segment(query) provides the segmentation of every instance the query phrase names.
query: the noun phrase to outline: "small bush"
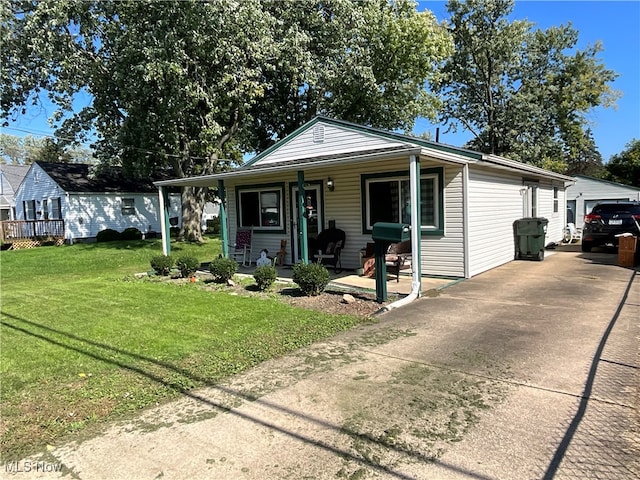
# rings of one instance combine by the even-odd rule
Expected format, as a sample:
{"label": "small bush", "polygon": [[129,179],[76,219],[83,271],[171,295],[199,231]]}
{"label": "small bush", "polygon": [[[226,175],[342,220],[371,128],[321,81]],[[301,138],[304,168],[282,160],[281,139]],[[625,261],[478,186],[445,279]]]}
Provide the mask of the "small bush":
{"label": "small bush", "polygon": [[120,235],[120,239],[123,240],[127,241],[132,240],[138,240],[142,239],[142,233],[138,228],[132,227],[127,227]]}
{"label": "small bush", "polygon": [[259,290],[263,291],[267,289],[275,282],[277,275],[277,271],[275,267],[270,265],[264,265],[256,268],[256,269],[253,275]]}
{"label": "small bush", "polygon": [[105,229],[97,233],[96,238],[96,242],[108,242],[121,240],[121,235],[118,231],[111,229]]}
{"label": "small bush", "polygon": [[193,257],[194,256],[183,255],[176,260],[176,267],[180,270],[182,278],[188,278],[192,276],[200,266],[200,263],[197,258]]}
{"label": "small bush", "polygon": [[225,282],[231,279],[238,269],[238,263],[234,260],[229,258],[219,257],[210,262],[210,271],[213,276],[215,281],[220,283]]}
{"label": "small bush", "polygon": [[169,274],[174,264],[174,260],[171,256],[159,255],[152,257],[150,263],[152,268],[160,275],[165,276]]}
{"label": "small bush", "polygon": [[323,292],[330,280],[330,276],[328,271],[324,265],[316,263],[304,264],[300,263],[293,266],[293,280],[300,288],[305,295],[310,296],[316,296]]}
{"label": "small bush", "polygon": [[169,232],[170,230],[170,238],[178,238],[179,236],[180,231],[180,227],[170,227]]}
{"label": "small bush", "polygon": [[220,221],[219,217],[213,217],[215,218],[206,220],[206,232],[212,234],[219,234],[221,229],[220,225]]}

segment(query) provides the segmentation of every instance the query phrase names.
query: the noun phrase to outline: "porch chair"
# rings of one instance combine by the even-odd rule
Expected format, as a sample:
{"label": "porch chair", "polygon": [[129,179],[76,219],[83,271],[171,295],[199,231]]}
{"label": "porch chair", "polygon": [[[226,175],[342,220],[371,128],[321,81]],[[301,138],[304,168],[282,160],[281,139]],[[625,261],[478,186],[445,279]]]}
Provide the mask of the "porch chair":
{"label": "porch chair", "polygon": [[385,255],[385,262],[388,273],[396,275],[396,281],[399,282],[399,276],[400,270],[412,268],[411,267],[412,247],[410,239],[403,242],[395,243],[390,244]]}
{"label": "porch chair", "polygon": [[313,255],[317,262],[334,266],[334,271],[339,274],[342,271],[341,256],[342,249],[344,248],[346,238],[346,234],[343,230],[335,228],[329,228],[322,231],[315,240],[315,249],[317,253]]}
{"label": "porch chair", "polygon": [[[245,267],[249,267],[251,263],[252,247],[252,229],[238,229],[236,233],[235,243],[228,246],[234,250],[229,252],[229,256]],[[240,263],[239,258],[243,259]]]}
{"label": "porch chair", "polygon": [[582,237],[582,229],[576,227],[574,223],[568,223],[563,231],[563,243],[572,243],[580,241]]}

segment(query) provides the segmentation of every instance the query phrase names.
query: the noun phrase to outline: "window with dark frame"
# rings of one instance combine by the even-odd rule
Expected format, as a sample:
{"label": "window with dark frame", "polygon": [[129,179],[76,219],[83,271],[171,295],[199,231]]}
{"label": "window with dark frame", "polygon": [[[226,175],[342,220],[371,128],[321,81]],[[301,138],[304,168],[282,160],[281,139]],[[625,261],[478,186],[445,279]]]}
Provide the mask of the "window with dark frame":
{"label": "window with dark frame", "polygon": [[51,218],[54,219],[61,219],[61,199],[59,198],[54,198],[56,199],[52,199],[51,206]]}
{"label": "window with dark frame", "polygon": [[35,205],[35,200],[29,200],[23,202],[25,220],[35,220],[35,210],[36,212]]}
{"label": "window with dark frame", "polygon": [[554,213],[558,213],[559,204],[558,197],[559,190],[558,187],[553,187],[553,211]]}
{"label": "window with dark frame", "polygon": [[277,188],[267,187],[254,189],[238,190],[239,214],[240,227],[251,227],[263,229],[280,229],[284,228],[283,193],[283,188]]}
{"label": "window with dark frame", "polygon": [[135,199],[133,198],[123,198],[122,200],[121,211],[122,215],[134,215],[136,214],[135,205]]}
{"label": "window with dark frame", "polygon": [[42,211],[42,213],[41,215],[44,220],[48,220],[49,219],[48,200],[49,199],[43,199],[41,207]]}
{"label": "window with dark frame", "polygon": [[[400,177],[398,178],[368,178],[365,183],[366,187],[366,228],[371,229],[376,222],[411,223],[410,179]],[[440,206],[439,202],[438,191],[440,187],[438,183],[438,175],[427,174],[421,175],[420,188],[420,221],[422,229],[429,229],[438,230],[443,228],[438,215]]]}

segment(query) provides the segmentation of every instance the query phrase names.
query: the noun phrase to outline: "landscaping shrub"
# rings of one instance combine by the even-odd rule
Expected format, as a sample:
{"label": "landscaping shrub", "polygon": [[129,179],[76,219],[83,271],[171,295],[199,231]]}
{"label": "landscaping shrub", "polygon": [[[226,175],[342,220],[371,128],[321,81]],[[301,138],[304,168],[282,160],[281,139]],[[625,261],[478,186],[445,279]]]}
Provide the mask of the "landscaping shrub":
{"label": "landscaping shrub", "polygon": [[330,278],[329,272],[324,265],[316,263],[304,264],[300,263],[293,266],[293,280],[299,287],[306,296],[316,296],[323,292],[329,282]]}
{"label": "landscaping shrub", "polygon": [[180,231],[180,227],[170,227],[169,232],[170,230],[170,238],[178,238]]}
{"label": "landscaping shrub", "polygon": [[138,240],[142,239],[142,233],[138,228],[132,227],[127,227],[120,235],[120,239],[125,241],[132,240]]}
{"label": "landscaping shrub", "polygon": [[176,261],[176,267],[180,270],[182,278],[188,278],[194,275],[200,264],[197,258],[192,256],[184,255],[179,257]]}
{"label": "landscaping shrub", "polygon": [[118,231],[111,229],[105,229],[97,233],[96,238],[96,242],[108,242],[121,240],[121,235]]}
{"label": "landscaping shrub", "polygon": [[210,270],[216,282],[225,282],[231,279],[238,269],[238,263],[234,260],[229,258],[219,257],[210,262]]}
{"label": "landscaping shrub", "polygon": [[264,265],[256,268],[254,275],[253,275],[259,290],[263,291],[267,289],[275,282],[277,275],[277,271],[275,267],[271,265]]}
{"label": "landscaping shrub", "polygon": [[160,275],[167,276],[170,272],[170,271],[174,264],[174,260],[171,256],[159,255],[151,258],[150,264],[154,271]]}
{"label": "landscaping shrub", "polygon": [[206,220],[206,233],[213,234],[219,234],[220,232],[220,221],[219,217],[213,217],[215,218]]}

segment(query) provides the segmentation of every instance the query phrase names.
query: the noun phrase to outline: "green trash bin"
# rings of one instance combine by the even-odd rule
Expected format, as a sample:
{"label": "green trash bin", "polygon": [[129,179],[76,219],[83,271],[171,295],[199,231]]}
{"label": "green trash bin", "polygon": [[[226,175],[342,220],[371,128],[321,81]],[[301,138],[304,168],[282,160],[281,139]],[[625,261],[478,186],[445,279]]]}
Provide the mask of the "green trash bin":
{"label": "green trash bin", "polygon": [[544,259],[545,239],[545,235],[547,230],[548,220],[545,218],[532,217],[534,218],[523,218],[515,221],[513,225],[515,249],[515,260],[524,259],[541,261]]}

